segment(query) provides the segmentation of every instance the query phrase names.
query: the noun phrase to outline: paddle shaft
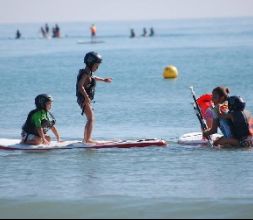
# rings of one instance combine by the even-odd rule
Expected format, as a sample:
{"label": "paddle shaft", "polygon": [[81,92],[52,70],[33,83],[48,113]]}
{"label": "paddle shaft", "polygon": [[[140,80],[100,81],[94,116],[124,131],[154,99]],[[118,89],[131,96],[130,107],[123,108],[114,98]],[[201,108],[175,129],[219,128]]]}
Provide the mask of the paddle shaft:
{"label": "paddle shaft", "polygon": [[[205,120],[204,119],[202,115],[202,113],[197,101],[197,100],[193,87],[190,87],[194,102],[193,106],[197,117],[201,125],[202,130],[204,131],[208,129],[208,127]],[[210,147],[213,147],[213,142],[210,136],[207,137],[208,141]]]}

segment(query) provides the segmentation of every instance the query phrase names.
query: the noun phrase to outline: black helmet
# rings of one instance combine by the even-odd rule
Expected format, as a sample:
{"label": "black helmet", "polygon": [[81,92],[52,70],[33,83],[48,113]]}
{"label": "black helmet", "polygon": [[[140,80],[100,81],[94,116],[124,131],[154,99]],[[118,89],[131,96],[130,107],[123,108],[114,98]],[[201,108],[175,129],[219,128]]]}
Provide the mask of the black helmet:
{"label": "black helmet", "polygon": [[97,63],[102,63],[102,56],[95,52],[90,52],[86,54],[84,58],[84,63],[90,68],[92,68],[93,65]]}
{"label": "black helmet", "polygon": [[53,100],[52,96],[51,96],[47,94],[42,94],[38,95],[35,99],[35,104],[37,109],[45,109],[46,105],[47,102],[52,101],[53,101]]}
{"label": "black helmet", "polygon": [[239,96],[232,96],[228,98],[228,107],[230,111],[244,111],[246,104],[246,102]]}

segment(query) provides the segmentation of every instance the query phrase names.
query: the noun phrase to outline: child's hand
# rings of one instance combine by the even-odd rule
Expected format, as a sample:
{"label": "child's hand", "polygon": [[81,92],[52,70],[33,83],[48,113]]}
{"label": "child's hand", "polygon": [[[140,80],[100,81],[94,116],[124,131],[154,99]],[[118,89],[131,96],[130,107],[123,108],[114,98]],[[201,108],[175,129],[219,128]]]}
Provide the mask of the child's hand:
{"label": "child's hand", "polygon": [[203,136],[206,140],[207,139],[209,135],[208,136],[207,130],[205,131],[203,131]]}
{"label": "child's hand", "polygon": [[43,139],[42,142],[42,144],[47,145],[51,144],[45,139]]}
{"label": "child's hand", "polygon": [[104,82],[109,83],[113,82],[112,81],[112,78],[106,78],[105,77]]}
{"label": "child's hand", "polygon": [[58,143],[62,143],[64,141],[62,141],[60,136],[58,134],[56,137]]}

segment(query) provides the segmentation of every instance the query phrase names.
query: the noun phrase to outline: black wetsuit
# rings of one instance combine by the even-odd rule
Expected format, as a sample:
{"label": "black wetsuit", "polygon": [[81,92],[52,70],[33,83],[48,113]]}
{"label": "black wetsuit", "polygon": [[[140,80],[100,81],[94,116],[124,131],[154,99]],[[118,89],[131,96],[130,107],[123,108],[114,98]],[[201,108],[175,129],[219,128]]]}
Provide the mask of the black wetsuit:
{"label": "black wetsuit", "polygon": [[246,138],[251,135],[250,134],[249,127],[248,118],[245,112],[243,111],[234,111],[230,112],[233,118],[231,127],[232,129],[233,134],[235,138],[241,141],[242,140]]}
{"label": "black wetsuit", "polygon": [[233,119],[231,123],[231,129],[235,138],[240,142],[240,146],[245,147],[253,147],[252,136],[250,130],[249,120],[251,116],[250,115],[248,112],[242,111],[231,111],[230,114],[232,115]]}

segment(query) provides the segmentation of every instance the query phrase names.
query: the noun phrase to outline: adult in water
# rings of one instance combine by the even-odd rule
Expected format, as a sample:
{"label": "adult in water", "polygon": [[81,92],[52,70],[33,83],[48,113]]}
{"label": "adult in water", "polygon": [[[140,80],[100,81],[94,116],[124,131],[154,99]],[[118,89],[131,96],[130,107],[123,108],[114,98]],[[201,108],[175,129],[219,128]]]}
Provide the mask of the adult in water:
{"label": "adult in water", "polygon": [[[212,92],[212,99],[214,106],[209,108],[205,113],[205,118],[207,122],[209,129],[203,132],[203,136],[207,138],[209,136],[213,134],[217,133],[218,129],[219,128],[225,138],[232,138],[233,136],[230,125],[230,121],[226,119],[223,119],[219,118],[219,111],[221,111],[224,113],[228,113],[228,108],[227,101],[229,93],[229,89],[224,87],[216,87]],[[221,145],[222,143],[223,138],[224,137],[220,138],[214,142],[214,145]]]}
{"label": "adult in water", "polygon": [[99,142],[92,139],[92,134],[94,122],[95,118],[94,119],[94,114],[92,106],[92,100],[94,99],[95,93],[96,81],[107,82],[105,83],[110,83],[112,82],[112,78],[101,78],[93,75],[93,73],[97,71],[99,67],[102,62],[102,56],[97,53],[92,51],[92,52],[87,53],[84,58],[84,63],[85,65],[84,69],[80,69],[77,78],[76,86],[76,90],[77,102],[82,110],[82,115],[85,114],[87,119],[86,126],[85,124],[83,143],[97,143]]}
{"label": "adult in water", "polygon": [[50,129],[53,132],[58,142],[62,142],[58,131],[55,125],[56,121],[54,117],[50,111],[52,106],[53,99],[50,95],[46,94],[41,94],[36,97],[35,100],[36,109],[33,110],[29,113],[26,121],[22,128],[21,139],[22,137],[21,144],[36,145],[44,144],[46,145],[50,144],[51,140],[50,136],[47,135],[47,133]]}

